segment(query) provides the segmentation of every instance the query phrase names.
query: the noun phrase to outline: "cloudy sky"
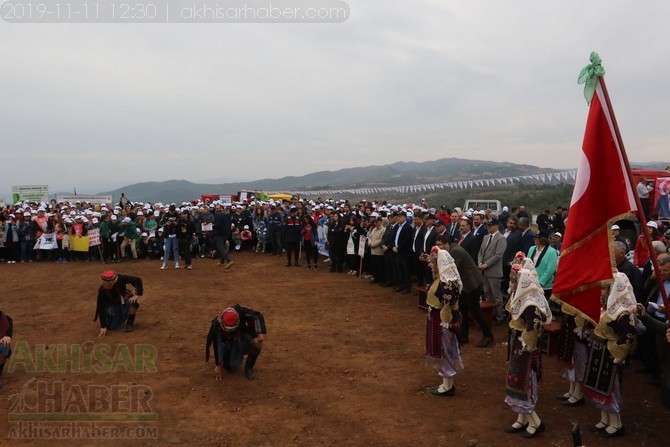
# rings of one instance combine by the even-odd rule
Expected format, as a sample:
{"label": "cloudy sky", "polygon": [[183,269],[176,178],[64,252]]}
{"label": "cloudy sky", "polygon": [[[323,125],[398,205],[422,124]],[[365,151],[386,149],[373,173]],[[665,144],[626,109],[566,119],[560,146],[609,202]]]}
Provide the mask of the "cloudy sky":
{"label": "cloudy sky", "polygon": [[0,22],[0,154],[0,197],[8,197],[12,185],[48,184],[52,193],[73,190],[90,194],[132,183],[176,179],[213,183],[236,179],[274,178],[349,167],[454,157],[523,163],[546,167],[567,168],[576,167],[588,109],[576,77],[594,49],[602,56],[608,87],[630,160],[641,162],[667,160],[670,107],[668,51],[670,3],[664,0],[630,1],[444,0],[348,0],[349,18],[341,23],[87,24],[20,24]]}

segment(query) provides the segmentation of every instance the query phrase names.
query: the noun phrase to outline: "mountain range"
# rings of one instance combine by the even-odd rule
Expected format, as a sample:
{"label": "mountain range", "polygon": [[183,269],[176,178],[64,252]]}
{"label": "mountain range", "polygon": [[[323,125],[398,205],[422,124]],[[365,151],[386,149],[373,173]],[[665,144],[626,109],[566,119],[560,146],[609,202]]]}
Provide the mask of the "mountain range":
{"label": "mountain range", "polygon": [[[398,162],[386,165],[347,168],[334,171],[320,171],[301,176],[289,176],[276,179],[267,178],[244,182],[224,183],[196,183],[185,180],[170,180],[159,182],[145,182],[128,185],[113,190],[97,192],[91,194],[111,194],[116,201],[123,192],[131,201],[176,202],[190,201],[204,194],[214,194],[231,195],[243,190],[254,191],[281,192],[316,190],[367,188],[410,185],[498,178],[551,173],[565,170],[561,170],[507,162],[499,162],[453,158],[443,158],[438,160],[423,162]],[[634,166],[647,169],[663,169],[669,164],[665,162],[636,163]],[[417,200],[428,193],[408,193],[395,195],[394,199]],[[478,188],[492,193],[496,190],[505,189],[499,186]],[[385,200],[390,197],[378,197]],[[80,191],[79,194],[90,194]]]}

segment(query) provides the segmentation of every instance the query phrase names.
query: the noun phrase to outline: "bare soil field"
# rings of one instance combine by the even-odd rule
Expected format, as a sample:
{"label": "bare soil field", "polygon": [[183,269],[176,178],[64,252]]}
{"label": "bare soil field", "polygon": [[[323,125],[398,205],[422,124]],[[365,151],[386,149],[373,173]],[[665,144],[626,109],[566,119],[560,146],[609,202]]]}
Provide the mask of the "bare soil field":
{"label": "bare soil field", "polygon": [[[625,437],[605,440],[587,431],[599,418],[599,411],[590,404],[573,408],[562,407],[555,397],[568,387],[555,356],[544,357],[538,412],[548,429],[531,441],[502,431],[517,418],[504,402],[505,349],[506,327],[494,327],[496,344],[489,348],[473,347],[481,335],[477,330],[470,334],[470,344],[462,346],[465,369],[456,378],[457,394],[453,397],[433,397],[429,391],[441,382],[435,371],[425,365],[424,353],[425,312],[418,308],[415,296],[396,293],[353,276],[329,272],[326,263],[317,271],[285,266],[285,258],[234,252],[234,267],[225,272],[214,259],[194,259],[193,270],[161,270],[159,261],[131,261],[110,266],[92,262],[0,265],[0,308],[14,318],[14,359],[4,370],[5,385],[0,390],[0,444],[4,446],[118,445],[128,446],[572,446],[571,426],[580,423],[585,446],[668,446],[666,430],[670,414],[659,404],[659,389],[644,382],[645,376],[634,373],[635,361],[625,369],[623,383]],[[240,371],[215,382],[213,360],[205,364],[205,339],[211,320],[220,309],[238,303],[263,311],[268,329],[252,382]],[[93,321],[100,272],[108,268],[143,278],[145,290],[133,332],[113,331],[98,339],[99,324]],[[92,412],[101,415],[93,440],[86,431],[45,432],[71,418],[89,424]],[[73,348],[81,347],[81,356],[68,362],[58,359],[59,344],[72,357]],[[111,362],[86,364],[90,352],[100,353]],[[130,413],[136,420],[124,419]]]}

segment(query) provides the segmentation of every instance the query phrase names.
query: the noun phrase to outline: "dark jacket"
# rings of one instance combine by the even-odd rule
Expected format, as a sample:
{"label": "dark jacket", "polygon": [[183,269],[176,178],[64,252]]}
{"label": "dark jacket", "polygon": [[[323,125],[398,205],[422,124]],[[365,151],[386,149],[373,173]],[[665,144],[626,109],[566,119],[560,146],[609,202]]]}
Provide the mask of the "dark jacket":
{"label": "dark jacket", "polygon": [[478,259],[479,248],[481,244],[481,241],[478,241],[478,237],[474,235],[471,230],[463,239],[458,245],[466,251],[471,257],[474,262],[477,263]]}
{"label": "dark jacket", "polygon": [[285,243],[297,243],[301,241],[302,233],[302,225],[300,220],[297,216],[295,217],[291,217],[289,216],[284,223],[282,233],[282,238]]}
{"label": "dark jacket", "polygon": [[522,250],[522,233],[517,228],[507,235],[507,245],[503,257],[502,261],[504,266],[508,266],[513,259],[516,253]]}
{"label": "dark jacket", "polygon": [[213,347],[216,366],[222,364],[223,359],[219,358],[219,351],[216,345],[223,343],[236,343],[245,341],[247,342],[255,338],[260,334],[267,334],[264,318],[261,312],[237,304],[232,306],[237,312],[240,318],[240,322],[238,327],[235,331],[229,332],[223,330],[221,326],[221,317],[220,315],[212,320],[206,341],[206,363],[210,357],[210,347]]}
{"label": "dark jacket", "polygon": [[412,253],[413,231],[411,225],[404,223],[400,228],[400,223],[397,227],[395,233],[400,232],[400,234],[394,237],[393,242],[394,247],[397,238],[397,248],[398,254],[402,254],[409,255]]}
{"label": "dark jacket", "polygon": [[215,235],[226,239],[230,237],[231,233],[232,219],[230,214],[224,211],[215,213],[214,218],[214,223],[213,227]]}
{"label": "dark jacket", "polygon": [[164,237],[167,237],[171,235],[178,235],[178,223],[180,219],[179,214],[175,211],[168,211],[162,218],[160,222],[160,226],[164,228]]}
{"label": "dark jacket", "polygon": [[522,251],[527,255],[531,247],[535,245],[534,242],[534,234],[532,230],[528,229],[525,233],[522,233],[521,240],[521,246],[520,251]]}
{"label": "dark jacket", "polygon": [[453,242],[450,246],[449,252],[454,259],[455,263],[463,284],[463,293],[470,293],[474,292],[478,289],[483,287],[483,277],[481,272],[473,260],[469,253],[460,246],[454,243]]}
{"label": "dark jacket", "polygon": [[12,318],[8,315],[0,311],[0,339],[6,336],[11,338],[13,335],[13,322]]}
{"label": "dark jacket", "polygon": [[141,278],[128,275],[119,274],[116,282],[109,290],[101,286],[98,290],[97,302],[95,316],[93,321],[100,319],[100,328],[109,328],[108,314],[107,310],[111,305],[120,308],[124,305],[124,298],[128,292],[127,285],[132,285],[135,290],[135,294],[140,297],[143,293],[143,284]]}

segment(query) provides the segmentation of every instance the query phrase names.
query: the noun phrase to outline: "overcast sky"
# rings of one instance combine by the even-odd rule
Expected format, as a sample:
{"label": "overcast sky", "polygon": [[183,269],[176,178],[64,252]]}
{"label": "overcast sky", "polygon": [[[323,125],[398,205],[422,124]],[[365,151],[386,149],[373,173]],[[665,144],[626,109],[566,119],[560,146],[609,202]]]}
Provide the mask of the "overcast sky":
{"label": "overcast sky", "polygon": [[275,178],[350,167],[454,157],[532,164],[542,167],[571,168],[577,165],[588,109],[576,77],[594,49],[601,55],[612,102],[631,161],[667,161],[670,107],[670,56],[668,52],[670,4],[667,0],[627,1],[445,0],[349,0],[350,16],[343,23],[273,24],[0,24],[0,154],[0,197],[8,197],[12,185],[48,184],[52,193],[71,190],[91,194],[137,182],[176,179],[216,183],[237,179]]}

